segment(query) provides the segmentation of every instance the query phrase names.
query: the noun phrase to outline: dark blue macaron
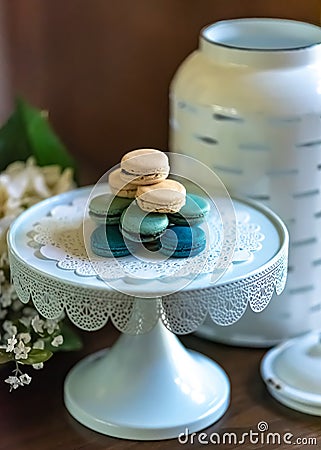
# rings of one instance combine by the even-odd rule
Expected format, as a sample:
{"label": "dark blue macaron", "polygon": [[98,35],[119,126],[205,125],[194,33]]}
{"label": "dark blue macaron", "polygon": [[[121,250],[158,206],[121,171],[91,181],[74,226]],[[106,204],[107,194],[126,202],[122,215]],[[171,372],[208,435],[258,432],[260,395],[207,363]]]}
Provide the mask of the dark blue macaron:
{"label": "dark blue macaron", "polygon": [[107,226],[101,225],[94,230],[91,236],[91,246],[92,250],[96,255],[104,257],[120,257],[130,255],[130,252],[125,243],[122,235],[119,230],[119,225],[111,225]]}
{"label": "dark blue macaron", "polygon": [[186,194],[186,201],[185,205],[181,208],[179,212],[172,214],[168,214],[169,219],[171,223],[182,226],[193,226],[201,223],[204,221],[210,210],[210,204],[205,198],[195,194]]}
{"label": "dark blue macaron", "polygon": [[206,236],[204,231],[200,228],[196,226],[192,227],[174,225],[166,230],[161,239],[162,246],[160,252],[168,256],[176,258],[183,258],[195,256],[203,251],[206,246]]}

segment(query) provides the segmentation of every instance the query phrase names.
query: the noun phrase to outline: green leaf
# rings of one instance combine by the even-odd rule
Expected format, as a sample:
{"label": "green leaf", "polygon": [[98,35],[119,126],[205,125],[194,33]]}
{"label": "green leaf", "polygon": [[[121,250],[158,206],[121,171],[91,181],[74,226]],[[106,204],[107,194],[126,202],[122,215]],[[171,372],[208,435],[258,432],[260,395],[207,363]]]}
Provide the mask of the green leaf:
{"label": "green leaf", "polygon": [[0,130],[0,171],[4,170],[8,165],[17,160],[24,161],[31,156],[32,152],[28,142],[26,134],[24,130],[24,125],[23,120],[19,111],[16,109],[8,120],[2,127]]}
{"label": "green leaf", "polygon": [[19,360],[19,362],[26,365],[30,365],[39,363],[47,361],[51,357],[53,353],[50,351],[46,349],[40,350],[42,349],[33,349],[28,353],[28,358],[23,360]]}
{"label": "green leaf", "polygon": [[54,347],[50,345],[50,349],[52,352],[63,351],[76,351],[81,349],[83,345],[82,346],[82,342],[80,338],[68,324],[64,322],[63,322],[59,324],[60,328],[60,335],[61,333],[64,339],[63,344],[57,347]]}
{"label": "green leaf", "polygon": [[18,160],[24,161],[33,155],[38,165],[42,166],[56,164],[63,168],[70,167],[76,171],[76,165],[74,160],[69,154],[65,147],[53,130],[45,114],[40,110],[33,107],[20,98],[16,100],[14,112],[0,130],[0,171],[5,169],[11,163]]}
{"label": "green leaf", "polygon": [[23,123],[24,132],[25,132],[29,147],[37,162],[40,166],[56,164],[64,168],[69,167],[76,168],[74,159],[69,155],[65,147],[53,130],[46,116],[40,110],[33,107],[23,100],[21,99],[17,99],[16,104],[16,110]]}
{"label": "green leaf", "polygon": [[0,364],[4,364],[13,360],[14,358],[12,354],[7,352],[3,350],[0,350]]}

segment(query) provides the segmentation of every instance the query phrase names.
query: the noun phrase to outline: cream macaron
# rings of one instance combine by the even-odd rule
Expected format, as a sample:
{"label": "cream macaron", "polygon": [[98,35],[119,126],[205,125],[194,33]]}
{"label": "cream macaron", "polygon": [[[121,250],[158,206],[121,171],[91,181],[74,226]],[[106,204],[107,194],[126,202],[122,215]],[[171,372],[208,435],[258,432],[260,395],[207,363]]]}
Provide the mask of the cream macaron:
{"label": "cream macaron", "polygon": [[120,175],[121,170],[119,167],[109,174],[108,181],[111,190],[113,194],[119,197],[128,198],[135,198],[136,194],[137,186],[133,184],[129,183],[127,183],[122,179]]}
{"label": "cream macaron", "polygon": [[139,149],[126,153],[121,160],[121,169],[120,176],[125,181],[137,185],[149,185],[160,182],[166,179],[169,173],[169,163],[167,155],[159,150],[153,149]]}
{"label": "cream macaron", "polygon": [[141,209],[147,212],[170,213],[178,212],[185,204],[186,200],[186,189],[182,184],[173,180],[167,179],[159,183],[147,186],[138,186],[136,197],[136,202]]}

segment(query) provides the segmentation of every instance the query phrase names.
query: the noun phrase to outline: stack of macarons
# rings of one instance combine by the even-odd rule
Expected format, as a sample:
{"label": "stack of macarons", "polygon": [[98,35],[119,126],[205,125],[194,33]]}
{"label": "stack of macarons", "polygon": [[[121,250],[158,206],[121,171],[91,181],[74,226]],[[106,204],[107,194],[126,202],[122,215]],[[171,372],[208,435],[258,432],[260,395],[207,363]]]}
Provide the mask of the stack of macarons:
{"label": "stack of macarons", "polygon": [[169,163],[166,154],[158,150],[150,149],[140,149],[127,153],[121,160],[120,168],[110,173],[108,180],[112,194],[105,194],[93,198],[89,205],[89,214],[98,226],[91,235],[91,246],[94,253],[100,256],[109,257],[117,257],[129,255],[135,251],[135,246],[140,243],[154,250],[159,250],[166,255],[176,257],[194,256],[199,253],[205,248],[206,240],[204,231],[197,226],[205,220],[210,208],[209,203],[202,197],[192,194],[186,194],[186,189],[180,182],[167,178],[169,173]]}

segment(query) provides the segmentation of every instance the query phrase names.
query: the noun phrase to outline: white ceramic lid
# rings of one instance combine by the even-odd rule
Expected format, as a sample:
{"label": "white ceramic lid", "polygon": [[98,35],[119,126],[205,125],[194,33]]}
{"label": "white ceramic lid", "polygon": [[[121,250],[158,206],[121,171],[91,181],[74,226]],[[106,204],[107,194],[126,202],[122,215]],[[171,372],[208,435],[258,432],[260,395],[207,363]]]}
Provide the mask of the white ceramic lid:
{"label": "white ceramic lid", "polygon": [[261,366],[261,373],[269,391],[275,398],[283,404],[293,409],[310,414],[321,416],[321,334],[314,332],[287,341],[267,352],[262,361]]}

